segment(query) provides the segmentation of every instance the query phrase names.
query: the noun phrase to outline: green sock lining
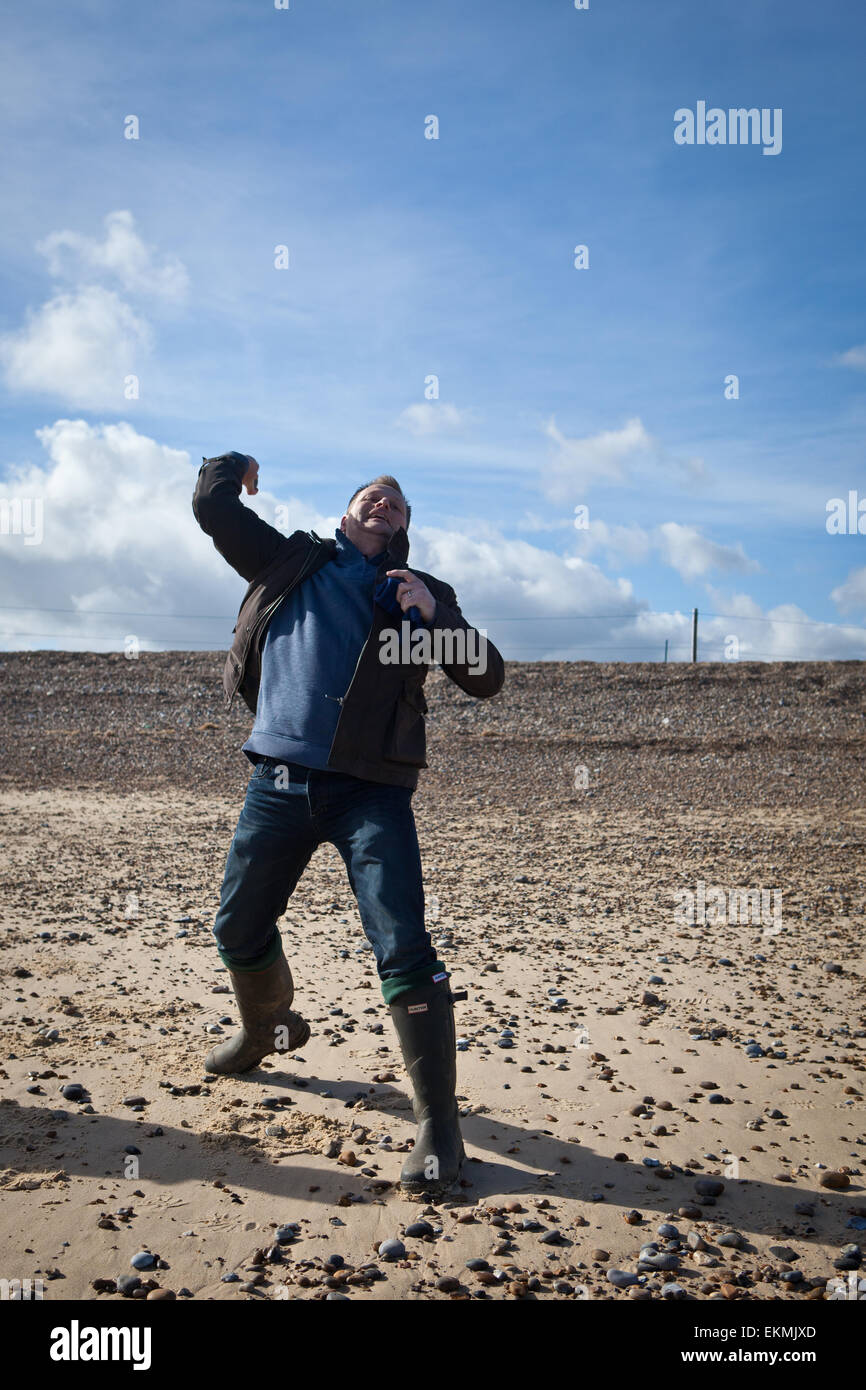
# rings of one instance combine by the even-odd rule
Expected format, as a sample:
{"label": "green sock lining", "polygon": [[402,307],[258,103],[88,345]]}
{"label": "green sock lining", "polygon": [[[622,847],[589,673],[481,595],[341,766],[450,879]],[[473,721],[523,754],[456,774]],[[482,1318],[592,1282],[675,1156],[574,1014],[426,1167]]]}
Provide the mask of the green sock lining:
{"label": "green sock lining", "polygon": [[381,987],[384,1000],[388,1005],[401,994],[409,990],[431,983],[435,975],[447,973],[445,965],[437,960],[431,964],[413,972],[407,972],[393,977],[387,980],[381,981]]}
{"label": "green sock lining", "polygon": [[218,953],[225,966],[234,973],[243,973],[261,971],[273,964],[282,951],[282,943],[280,934],[277,929],[270,944],[260,956],[243,962],[237,962],[228,954],[218,947]]}

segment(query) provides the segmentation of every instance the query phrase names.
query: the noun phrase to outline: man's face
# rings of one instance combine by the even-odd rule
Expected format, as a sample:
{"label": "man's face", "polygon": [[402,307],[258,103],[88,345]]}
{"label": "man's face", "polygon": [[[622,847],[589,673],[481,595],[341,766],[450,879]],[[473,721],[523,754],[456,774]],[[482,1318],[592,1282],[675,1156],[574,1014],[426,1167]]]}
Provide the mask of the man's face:
{"label": "man's face", "polygon": [[406,512],[404,499],[395,489],[382,485],[373,485],[363,491],[354,499],[341,523],[341,529],[352,542],[369,553],[384,550],[396,530],[406,525]]}

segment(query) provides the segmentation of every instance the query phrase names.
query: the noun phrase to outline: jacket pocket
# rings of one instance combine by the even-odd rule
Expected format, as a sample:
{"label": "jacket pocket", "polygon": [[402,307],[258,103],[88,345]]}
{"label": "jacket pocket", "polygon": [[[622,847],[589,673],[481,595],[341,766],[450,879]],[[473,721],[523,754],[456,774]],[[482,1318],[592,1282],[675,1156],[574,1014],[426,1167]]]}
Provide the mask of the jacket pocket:
{"label": "jacket pocket", "polygon": [[424,716],[428,707],[422,690],[419,685],[404,683],[403,690],[398,696],[386,734],[383,756],[387,760],[418,767],[427,767],[426,756],[426,730]]}

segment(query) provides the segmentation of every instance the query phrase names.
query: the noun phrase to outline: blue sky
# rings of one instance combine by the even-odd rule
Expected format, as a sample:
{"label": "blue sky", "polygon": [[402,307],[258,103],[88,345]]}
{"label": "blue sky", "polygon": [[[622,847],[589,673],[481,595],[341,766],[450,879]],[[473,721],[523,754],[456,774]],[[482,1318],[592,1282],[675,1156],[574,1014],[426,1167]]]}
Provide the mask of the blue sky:
{"label": "blue sky", "polygon": [[[291,0],[291,4],[186,2],[132,8],[93,2],[44,11],[22,3],[8,5],[1,103],[6,190],[0,305],[1,497],[43,499],[43,535],[0,534],[1,647],[62,646],[110,651],[131,630],[147,645],[225,645],[243,588],[197,529],[188,504],[200,459],[235,447],[260,459],[262,495],[252,505],[272,522],[277,503],[288,505],[288,526],[333,527],[354,487],[381,470],[396,473],[413,504],[412,557],[455,586],[464,609],[513,658],[657,659],[667,638],[682,659],[691,607],[725,617],[701,619],[702,656],[719,659],[731,635],[741,657],[866,657],[866,559],[863,535],[828,535],[827,500],[866,492],[863,447],[866,401],[862,80],[866,15],[854,6],[736,0],[727,6],[595,0],[582,12],[569,0],[409,6],[396,0]],[[675,144],[674,112],[698,105],[782,110],[782,146]],[[214,614],[214,621],[163,619],[167,613]],[[576,245],[589,247],[589,268],[574,269]],[[122,383],[134,372],[140,397],[126,400]],[[727,375],[739,377],[739,399],[724,398]],[[128,115],[139,118],[139,139],[123,138]],[[574,528],[577,505],[588,507],[588,528]],[[425,381],[435,374],[440,396],[425,400]],[[279,245],[288,246],[289,269],[274,266]],[[438,139],[424,138],[428,116],[438,118]]]}

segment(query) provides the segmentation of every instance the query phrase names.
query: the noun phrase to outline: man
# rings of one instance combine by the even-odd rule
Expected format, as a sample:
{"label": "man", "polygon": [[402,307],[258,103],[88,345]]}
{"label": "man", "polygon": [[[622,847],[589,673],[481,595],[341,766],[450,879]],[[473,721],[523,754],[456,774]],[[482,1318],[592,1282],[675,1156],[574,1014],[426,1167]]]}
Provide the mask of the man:
{"label": "man", "polygon": [[229,707],[238,691],[256,718],[243,750],[254,766],[229,854],[214,929],[221,958],[229,971],[243,1024],[239,1034],[210,1052],[205,1069],[217,1073],[247,1072],[271,1052],[299,1050],[310,1036],[309,1026],[292,1008],[294,987],[277,922],[318,844],[332,842],[344,860],[414,1092],[416,1143],[400,1174],[406,1193],[440,1195],[456,1183],[465,1157],[458,1119],[453,994],[425,927],[421,861],[411,802],[420,768],[426,767],[423,685],[428,667],[412,660],[406,643],[397,659],[383,660],[383,637],[404,624],[449,648],[442,669],[467,693],[483,699],[499,692],[505,676],[501,655],[463,619],[453,589],[432,575],[407,569],[410,507],[394,477],[381,476],[355,491],[332,541],[299,530],[286,537],[241,503],[241,489],[257,493],[258,464],[254,457],[233,452],[202,462],[193,499],[194,516],[224,557],[248,582],[223,676]]}

